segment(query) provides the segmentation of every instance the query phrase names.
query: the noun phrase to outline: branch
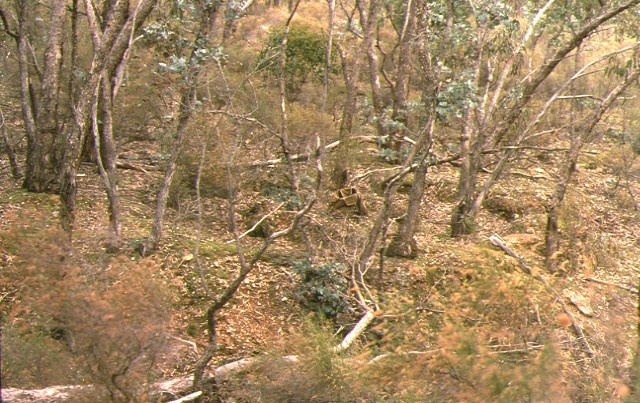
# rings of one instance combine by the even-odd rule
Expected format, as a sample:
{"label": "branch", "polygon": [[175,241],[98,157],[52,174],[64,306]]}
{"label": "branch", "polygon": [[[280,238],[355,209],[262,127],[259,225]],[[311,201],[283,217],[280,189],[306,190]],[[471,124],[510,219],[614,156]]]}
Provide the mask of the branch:
{"label": "branch", "polygon": [[202,391],[198,391],[185,396],[176,400],[171,401],[168,403],[179,403],[191,401],[198,399],[202,394],[203,393]]}
{"label": "branch", "polygon": [[[286,162],[281,158],[264,161],[254,162],[248,165],[251,167],[257,167],[270,166]],[[313,155],[313,153],[306,153],[302,154],[296,154],[289,157],[289,162],[305,162],[309,160]],[[323,147],[323,151],[330,150],[337,147],[341,142],[338,140]]]}
{"label": "branch", "polygon": [[4,9],[0,7],[0,19],[2,22],[4,26],[4,31],[15,40],[17,41],[19,40],[19,36],[16,32],[10,31],[9,26]]}
{"label": "branch", "polygon": [[358,322],[354,328],[348,333],[340,344],[334,347],[333,351],[337,353],[343,352],[348,349],[351,345],[364,331],[370,323],[374,320],[376,316],[372,310],[368,310],[362,318]]}
{"label": "branch", "polygon": [[595,353],[589,344],[580,326],[564,301],[562,296],[554,289],[542,275],[538,273],[534,273],[530,266],[527,265],[523,258],[514,252],[506,243],[502,238],[495,234],[489,237],[489,241],[494,245],[500,248],[508,255],[516,259],[519,263],[522,270],[543,284],[549,293],[555,296],[557,301],[561,306],[571,321],[574,330],[585,351],[590,358],[595,358]]}
{"label": "branch", "polygon": [[229,241],[227,241],[227,244],[233,243],[240,239],[241,239],[253,231],[266,219],[270,216],[277,212],[285,203],[286,202],[281,202],[275,209],[264,216],[257,222],[248,230],[242,234],[237,237],[239,238],[235,239],[235,238]]}
{"label": "branch", "polygon": [[640,292],[636,289],[635,289],[625,286],[605,281],[594,278],[586,278],[583,280],[588,281],[595,282],[601,284],[617,287],[635,294],[637,294]]}
{"label": "branch", "polygon": [[601,102],[604,100],[591,94],[579,94],[577,95],[572,95],[558,96],[557,99],[562,100],[568,99],[570,100],[577,99],[581,99],[588,98],[600,101]]}

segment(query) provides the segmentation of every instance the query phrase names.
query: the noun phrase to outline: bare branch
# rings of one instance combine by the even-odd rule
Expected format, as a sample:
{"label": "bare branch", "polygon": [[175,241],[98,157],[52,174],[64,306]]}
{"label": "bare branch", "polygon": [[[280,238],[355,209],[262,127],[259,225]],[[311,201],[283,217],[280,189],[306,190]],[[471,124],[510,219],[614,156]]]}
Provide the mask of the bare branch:
{"label": "bare branch", "polygon": [[226,242],[228,243],[227,244],[236,242],[255,230],[261,223],[269,217],[277,212],[285,203],[286,202],[281,202],[276,208],[265,215],[258,221],[248,230],[242,234],[236,239],[231,240]]}
{"label": "bare branch", "polygon": [[549,284],[546,278],[539,273],[535,272],[531,267],[527,265],[523,258],[513,251],[501,237],[495,234],[489,237],[490,242],[501,249],[508,255],[514,258],[518,261],[520,268],[526,273],[542,283],[547,291],[554,296],[571,322],[578,339],[582,344],[584,350],[590,358],[594,358],[596,354],[589,344],[580,326],[564,301],[563,297]]}

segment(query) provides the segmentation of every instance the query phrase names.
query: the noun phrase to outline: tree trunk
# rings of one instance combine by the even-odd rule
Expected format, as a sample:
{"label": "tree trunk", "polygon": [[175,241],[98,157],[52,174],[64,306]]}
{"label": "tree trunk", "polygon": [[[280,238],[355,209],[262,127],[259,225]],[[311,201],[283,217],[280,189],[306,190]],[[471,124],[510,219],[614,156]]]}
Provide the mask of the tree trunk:
{"label": "tree trunk", "polygon": [[59,179],[58,177],[62,150],[56,148],[60,143],[59,137],[62,136],[58,119],[58,113],[62,60],[62,46],[63,32],[65,27],[66,3],[62,1],[52,3],[47,40],[47,45],[44,55],[43,68],[39,94],[39,99],[35,100],[30,87],[30,82],[27,23],[30,18],[26,0],[18,1],[19,11],[20,38],[18,42],[21,77],[23,115],[27,128],[27,161],[23,186],[28,190],[34,192],[58,192]]}
{"label": "tree trunk", "polygon": [[429,158],[432,140],[432,136],[435,124],[435,113],[432,113],[428,125],[427,143],[423,155],[414,171],[414,175],[406,215],[401,223],[397,233],[394,235],[385,252],[386,256],[393,257],[400,257],[412,259],[418,256],[418,247],[414,237],[418,225],[420,208],[421,202],[425,187],[425,179],[429,164]]}
{"label": "tree trunk", "polygon": [[391,257],[399,257],[413,259],[417,257],[418,253],[418,246],[414,236],[419,220],[419,214],[421,201],[425,186],[425,179],[427,171],[427,160],[425,157],[416,168],[414,174],[407,212],[397,232],[393,237],[386,250],[385,255]]}
{"label": "tree trunk", "polygon": [[[175,137],[172,144],[171,153],[162,183],[157,197],[154,218],[149,236],[140,247],[140,253],[144,256],[156,250],[162,237],[164,217],[167,205],[167,201],[174,175],[177,169],[178,158],[183,146],[183,139],[194,111],[196,92],[199,82],[198,78],[203,67],[196,58],[196,48],[193,47],[188,64],[193,66],[185,79],[181,96],[178,114],[178,120]],[[209,35],[213,27],[220,4],[201,10],[197,37],[206,42],[210,40]]]}
{"label": "tree trunk", "polygon": [[471,127],[470,116],[471,112],[467,111],[467,121],[464,126],[461,141],[461,163],[458,190],[458,200],[452,214],[451,223],[451,236],[456,237],[474,232],[474,216],[472,212],[476,188],[477,174],[480,163],[480,151],[476,149],[482,145],[475,132]]}
{"label": "tree trunk", "polygon": [[163,233],[163,221],[170,189],[177,166],[178,158],[183,146],[183,138],[193,112],[193,103],[196,92],[195,93],[197,80],[194,78],[192,83],[186,88],[181,100],[177,127],[171,150],[171,154],[165,171],[165,175],[157,197],[154,219],[149,236],[141,246],[140,253],[144,256],[156,250]]}
{"label": "tree trunk", "polygon": [[393,98],[393,107],[391,119],[394,123],[389,131],[389,137],[386,147],[394,152],[398,159],[407,123],[407,116],[406,103],[409,87],[410,76],[412,65],[413,46],[415,39],[416,24],[417,0],[408,0],[407,8],[404,21],[399,40],[398,53],[399,51],[397,70]]}
{"label": "tree trunk", "polygon": [[327,43],[325,57],[325,65],[323,71],[323,83],[320,110],[321,113],[324,113],[326,105],[326,101],[328,89],[329,75],[331,66],[332,58],[331,59],[333,40],[333,30],[335,10],[335,0],[327,0],[328,6],[329,7],[328,14],[328,26]]}
{"label": "tree trunk", "polygon": [[[546,260],[547,268],[551,271],[555,270],[553,259],[558,249],[558,220],[559,216],[558,211],[563,201],[572,176],[575,171],[581,149],[604,114],[623,92],[636,80],[640,77],[640,67],[629,73],[623,82],[621,82],[608,94],[584,128],[577,128],[571,147],[559,171],[558,178],[554,192],[547,207],[547,223],[545,236],[546,254]],[[634,56],[640,51],[640,47],[637,47]]]}
{"label": "tree trunk", "polygon": [[339,133],[340,141],[344,140],[351,135],[353,128],[353,121],[356,115],[358,83],[358,78],[361,64],[357,55],[350,62],[344,48],[338,43],[336,43],[336,48],[341,59],[342,69],[346,92]]}
{"label": "tree trunk", "polygon": [[[117,153],[113,136],[113,102],[112,95],[114,91],[110,77],[103,77],[99,92],[99,97],[97,101],[99,105],[99,110],[94,111],[93,135],[96,155],[96,162],[105,187],[109,203],[109,217],[112,228],[114,238],[111,246],[117,248],[118,246],[121,234],[121,219],[120,204],[118,190],[118,178],[116,166]],[[99,114],[100,122],[96,119]]]}
{"label": "tree trunk", "polygon": [[14,148],[11,141],[4,118],[4,114],[0,108],[0,123],[1,129],[2,139],[4,143],[7,156],[9,160],[10,165],[13,179],[18,179],[22,178],[23,174],[18,164]]}
{"label": "tree trunk", "polygon": [[63,229],[71,235],[75,221],[75,203],[77,191],[76,172],[79,163],[84,142],[87,137],[92,126],[92,110],[101,97],[98,90],[102,79],[111,79],[115,70],[121,65],[129,48],[132,44],[133,33],[141,26],[156,5],[157,0],[142,0],[137,4],[134,13],[129,15],[128,2],[118,3],[112,8],[105,10],[104,23],[99,25],[93,2],[85,0],[86,15],[93,41],[94,53],[87,81],[79,89],[76,102],[73,108],[74,121],[70,133],[66,138],[65,151],[62,167],[60,194],[61,198],[60,217]]}
{"label": "tree trunk", "polygon": [[383,115],[384,109],[379,73],[379,61],[375,46],[375,29],[380,9],[380,5],[379,0],[370,0],[368,11],[366,7],[365,0],[356,0],[360,15],[360,23],[363,30],[363,49],[367,56],[369,63],[369,77],[371,89],[372,102],[375,116],[377,120],[378,135],[382,137],[386,135],[385,125],[384,124],[386,119]]}

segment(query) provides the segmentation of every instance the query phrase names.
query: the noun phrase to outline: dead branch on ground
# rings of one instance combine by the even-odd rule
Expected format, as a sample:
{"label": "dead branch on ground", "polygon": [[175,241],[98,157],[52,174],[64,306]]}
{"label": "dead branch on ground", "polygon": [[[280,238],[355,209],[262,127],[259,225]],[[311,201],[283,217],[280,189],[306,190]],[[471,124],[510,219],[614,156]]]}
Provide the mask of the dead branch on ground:
{"label": "dead branch on ground", "polygon": [[539,281],[544,285],[546,290],[554,296],[571,322],[578,339],[581,343],[586,354],[591,358],[595,358],[595,353],[589,344],[580,326],[564,301],[563,297],[554,289],[542,275],[533,271],[532,268],[527,265],[523,258],[510,248],[502,238],[495,234],[489,237],[490,242],[501,249],[508,255],[516,259],[524,272]]}

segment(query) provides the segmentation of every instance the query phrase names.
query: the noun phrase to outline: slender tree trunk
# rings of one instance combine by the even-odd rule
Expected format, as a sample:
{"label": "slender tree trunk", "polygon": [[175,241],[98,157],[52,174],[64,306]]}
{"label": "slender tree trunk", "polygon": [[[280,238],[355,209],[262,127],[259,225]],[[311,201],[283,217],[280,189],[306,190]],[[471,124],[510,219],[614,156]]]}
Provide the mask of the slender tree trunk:
{"label": "slender tree trunk", "polygon": [[74,228],[75,218],[75,206],[77,190],[76,173],[80,160],[82,148],[92,126],[92,109],[100,97],[98,89],[102,78],[111,79],[112,74],[123,61],[126,53],[132,44],[131,38],[133,34],[143,23],[156,5],[157,0],[140,0],[136,6],[133,14],[129,15],[128,2],[118,3],[112,8],[105,11],[103,29],[98,22],[93,3],[89,0],[84,1],[87,19],[93,41],[94,53],[92,62],[88,75],[89,79],[79,88],[77,98],[73,108],[74,120],[70,133],[66,138],[64,158],[62,164],[60,194],[61,198],[60,215],[62,227],[70,236]]}
{"label": "slender tree trunk", "polygon": [[9,160],[10,165],[13,179],[18,179],[22,178],[23,174],[18,164],[16,156],[7,128],[2,110],[0,108],[0,125],[1,129],[2,139],[4,143],[7,156]]}
{"label": "slender tree trunk", "polygon": [[359,72],[361,64],[358,57],[353,57],[351,61],[344,48],[338,43],[336,43],[336,48],[341,60],[342,69],[346,92],[340,124],[339,135],[340,143],[336,152],[336,159],[331,174],[332,179],[337,188],[342,188],[348,185],[351,160],[349,151],[350,143],[350,139],[353,129],[353,122],[356,116],[358,81]]}
{"label": "slender tree trunk", "polygon": [[288,141],[288,131],[287,96],[287,84],[284,72],[286,71],[286,54],[284,50],[287,48],[288,37],[292,20],[296,12],[301,0],[290,0],[290,15],[286,22],[282,38],[281,47],[282,51],[279,58],[280,70],[280,75],[278,78],[280,97],[280,118],[281,123],[280,127],[280,131],[278,135],[281,145],[281,149],[289,171],[289,180],[294,191],[297,192],[299,185],[298,179],[291,156]]}
{"label": "slender tree trunk", "polygon": [[375,30],[380,9],[380,4],[379,0],[370,0],[368,10],[364,0],[356,0],[360,15],[360,23],[363,30],[363,44],[362,48],[367,56],[369,64],[369,76],[372,100],[374,112],[377,119],[377,127],[379,136],[386,136],[384,109],[382,97],[382,93],[379,75],[379,61],[375,46]]}
{"label": "slender tree trunk", "polygon": [[391,118],[394,123],[393,128],[389,132],[389,139],[387,147],[395,152],[398,157],[405,132],[407,121],[407,117],[406,102],[409,90],[409,84],[411,73],[413,54],[413,50],[415,41],[417,0],[408,0],[403,27],[400,34],[398,52],[399,53],[396,77],[393,98],[393,107]]}
{"label": "slender tree trunk", "polygon": [[451,221],[451,236],[454,237],[474,232],[474,217],[470,214],[474,199],[476,187],[477,175],[479,160],[474,157],[476,154],[474,148],[483,146],[478,142],[477,135],[471,127],[470,111],[467,111],[466,121],[461,139],[461,164],[459,176],[458,195],[458,200],[453,211]]}
{"label": "slender tree trunk", "polygon": [[[550,271],[554,271],[553,257],[558,252],[558,242],[559,236],[558,229],[559,209],[565,197],[572,176],[575,171],[579,156],[583,146],[604,114],[624,91],[636,80],[640,77],[640,68],[629,73],[625,80],[617,85],[607,96],[598,108],[588,123],[584,128],[577,128],[571,147],[566,157],[561,166],[558,176],[558,180],[553,194],[546,208],[547,212],[547,223],[545,236],[546,256],[546,260],[547,266]],[[637,56],[640,51],[640,47],[638,47],[634,56]]]}
{"label": "slender tree trunk", "polygon": [[327,94],[328,90],[329,74],[331,66],[332,58],[331,59],[333,40],[333,30],[335,10],[335,0],[327,0],[328,6],[329,7],[328,14],[328,27],[327,42],[325,58],[325,64],[323,72],[323,83],[320,110],[321,113],[324,113],[326,105]]}
{"label": "slender tree trunk", "polygon": [[144,256],[156,250],[163,233],[163,225],[168,196],[174,175],[177,169],[178,158],[183,146],[183,138],[193,112],[193,102],[194,100],[197,80],[193,77],[193,81],[185,91],[181,99],[179,111],[178,123],[175,136],[172,144],[171,153],[165,173],[157,198],[153,224],[152,223],[151,231],[141,248],[140,252]]}
{"label": "slender tree trunk", "polygon": [[353,122],[356,115],[358,84],[358,78],[361,65],[359,57],[355,55],[350,62],[345,49],[338,43],[336,43],[336,48],[340,57],[341,61],[344,82],[345,84],[346,93],[340,126],[339,135],[341,141],[347,139],[351,134],[353,130]]}
{"label": "slender tree trunk", "polygon": [[400,257],[414,259],[418,254],[418,246],[414,236],[419,222],[419,217],[420,207],[425,188],[425,181],[429,163],[429,157],[432,139],[433,130],[435,125],[433,114],[427,126],[428,138],[422,155],[415,170],[406,214],[399,227],[398,231],[392,238],[385,252],[386,256],[395,257]]}
{"label": "slender tree trunk", "polygon": [[425,179],[428,167],[428,162],[427,158],[423,158],[414,171],[414,176],[406,214],[397,232],[392,238],[385,252],[386,256],[412,259],[417,257],[418,253],[418,246],[414,236],[419,220],[419,216],[420,206],[425,187]]}
{"label": "slender tree trunk", "polygon": [[[93,131],[97,165],[105,186],[109,204],[110,221],[114,237],[112,247],[117,248],[120,240],[121,232],[121,218],[120,204],[118,190],[118,176],[116,166],[117,153],[113,136],[113,101],[112,94],[114,93],[111,80],[107,77],[102,78],[99,92],[99,96],[95,103],[100,105],[94,113]],[[100,116],[100,122],[97,121],[97,116]]]}
{"label": "slender tree trunk", "polygon": [[[181,95],[176,132],[172,145],[170,157],[160,189],[157,197],[154,218],[149,236],[140,247],[140,253],[144,256],[156,250],[162,237],[164,219],[170,188],[177,168],[178,158],[183,146],[183,139],[194,111],[196,92],[199,82],[199,76],[203,68],[195,59],[196,54],[193,48],[189,63],[194,62],[195,66],[188,72]],[[210,40],[209,36],[214,24],[219,7],[214,6],[201,9],[198,32],[198,37],[205,41]]]}

